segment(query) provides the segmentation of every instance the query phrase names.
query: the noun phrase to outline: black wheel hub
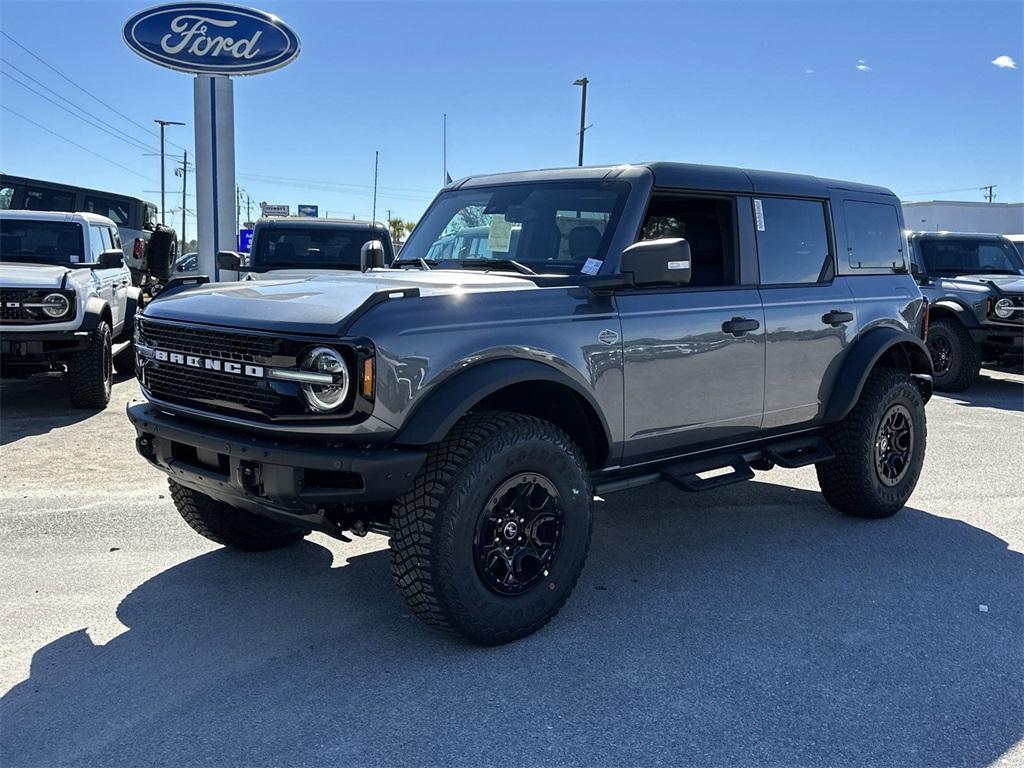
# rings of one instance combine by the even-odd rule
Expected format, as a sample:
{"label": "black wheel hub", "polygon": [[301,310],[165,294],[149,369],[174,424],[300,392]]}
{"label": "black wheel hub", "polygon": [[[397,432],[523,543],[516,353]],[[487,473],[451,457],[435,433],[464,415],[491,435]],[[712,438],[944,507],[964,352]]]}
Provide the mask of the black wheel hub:
{"label": "black wheel hub", "polygon": [[900,404],[894,404],[886,411],[881,420],[875,441],[874,454],[876,471],[881,482],[887,486],[894,486],[904,478],[909,468],[914,448],[914,432],[912,418],[907,408]]}
{"label": "black wheel hub", "polygon": [[928,348],[932,358],[933,364],[933,370],[936,375],[943,375],[949,372],[952,365],[953,357],[953,350],[952,345],[949,340],[940,336],[929,339],[928,344]]}
{"label": "black wheel hub", "polygon": [[563,518],[558,491],[550,480],[536,473],[521,473],[510,478],[498,486],[489,497],[476,527],[474,554],[477,573],[487,588],[501,595],[514,596],[527,592],[548,575],[562,534]]}

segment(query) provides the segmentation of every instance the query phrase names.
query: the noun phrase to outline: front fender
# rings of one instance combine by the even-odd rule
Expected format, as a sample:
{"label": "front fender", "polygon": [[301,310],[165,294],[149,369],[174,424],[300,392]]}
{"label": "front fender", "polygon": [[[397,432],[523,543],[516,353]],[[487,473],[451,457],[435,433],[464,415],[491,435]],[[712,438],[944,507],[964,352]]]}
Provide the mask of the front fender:
{"label": "front fender", "polygon": [[82,322],[78,330],[81,331],[91,331],[97,328],[101,320],[106,319],[109,324],[112,315],[108,303],[104,300],[96,296],[91,296],[86,301],[84,309]]}
{"label": "front fender", "polygon": [[545,381],[565,386],[584,399],[599,419],[608,445],[612,444],[611,434],[603,413],[592,395],[587,389],[564,373],[551,366],[533,360],[515,359],[499,359],[478,364],[439,384],[412,413],[396,437],[396,443],[412,445],[427,445],[441,441],[455,423],[474,406],[490,395],[508,386],[529,381]]}
{"label": "front fender", "polygon": [[895,357],[913,375],[925,401],[931,396],[932,362],[927,348],[921,339],[904,330],[891,327],[878,327],[868,331],[855,343],[845,358],[825,412],[824,421],[830,423],[841,421],[855,405],[871,372],[883,358]]}
{"label": "front fender", "polygon": [[958,300],[951,298],[943,298],[934,302],[931,306],[931,310],[933,314],[940,310],[952,313],[965,327],[974,328],[980,327],[980,323],[974,312],[970,307]]}

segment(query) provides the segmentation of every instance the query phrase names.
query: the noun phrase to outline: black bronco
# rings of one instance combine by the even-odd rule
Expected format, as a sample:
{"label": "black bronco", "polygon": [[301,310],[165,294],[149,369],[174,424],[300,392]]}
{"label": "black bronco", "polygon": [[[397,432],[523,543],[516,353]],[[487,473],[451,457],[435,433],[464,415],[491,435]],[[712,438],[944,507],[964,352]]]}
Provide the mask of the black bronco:
{"label": "black bronco", "polygon": [[967,389],[976,379],[983,363],[1020,366],[1024,355],[1024,262],[1012,242],[1002,235],[943,232],[915,232],[910,235],[912,267],[923,294],[929,302],[930,324],[927,344],[934,363],[934,385],[937,390],[960,391]]}
{"label": "black bronco", "polygon": [[[394,580],[414,613],[426,622],[486,645],[510,641],[535,631],[555,615],[574,587],[590,546],[593,497],[661,481],[695,492],[754,477],[754,470],[814,465],[827,503],[850,515],[878,519],[899,511],[913,491],[924,461],[931,363],[924,341],[925,303],[908,267],[899,201],[885,188],[794,175],[669,163],[504,174],[463,179],[442,189],[391,266],[353,274],[228,284],[172,284],[137,321],[138,374],[146,401],[128,407],[141,455],[169,475],[172,498],[182,516],[200,534],[230,547],[257,550],[286,546],[315,529],[340,539],[370,531],[390,536]],[[434,244],[465,229],[483,228],[486,241],[438,259],[430,255]]]}

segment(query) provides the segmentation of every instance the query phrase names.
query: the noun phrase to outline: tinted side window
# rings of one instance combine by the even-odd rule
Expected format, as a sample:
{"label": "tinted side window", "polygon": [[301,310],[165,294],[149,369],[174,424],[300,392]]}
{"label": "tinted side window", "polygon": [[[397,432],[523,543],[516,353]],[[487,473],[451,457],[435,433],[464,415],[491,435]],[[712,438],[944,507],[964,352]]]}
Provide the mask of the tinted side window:
{"label": "tinted side window", "polygon": [[824,203],[816,201],[776,198],[761,198],[754,201],[760,276],[761,284],[815,283],[830,280],[833,274],[832,257],[830,252]]}
{"label": "tinted side window", "polygon": [[24,209],[40,211],[54,211],[69,212],[73,210],[73,194],[49,189],[28,187],[25,192]]}
{"label": "tinted side window", "polygon": [[91,213],[95,213],[109,218],[121,227],[129,224],[129,205],[127,201],[110,198],[94,196],[86,196],[84,200],[84,210]]}
{"label": "tinted side window", "polygon": [[854,201],[844,201],[844,208],[847,236],[848,264],[851,268],[898,267],[903,265],[902,240],[897,213],[894,207],[886,204]]}

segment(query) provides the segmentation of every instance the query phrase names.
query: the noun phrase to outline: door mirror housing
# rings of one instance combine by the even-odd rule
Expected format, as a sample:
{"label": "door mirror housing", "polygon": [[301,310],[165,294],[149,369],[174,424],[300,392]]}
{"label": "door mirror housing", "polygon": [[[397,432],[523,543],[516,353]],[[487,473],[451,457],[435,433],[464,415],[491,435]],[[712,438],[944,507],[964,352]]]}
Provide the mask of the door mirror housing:
{"label": "door mirror housing", "polygon": [[124,255],[122,249],[109,249],[100,253],[96,263],[98,268],[105,269],[116,269],[124,267]]}
{"label": "door mirror housing", "polygon": [[628,247],[623,251],[620,264],[620,272],[632,274],[632,282],[637,286],[660,285],[688,285],[691,277],[691,255],[689,243],[683,238],[665,238],[663,239],[640,241]]}
{"label": "door mirror housing", "polygon": [[238,271],[241,267],[241,254],[231,251],[220,251],[217,255],[217,264],[220,269]]}
{"label": "door mirror housing", "polygon": [[380,240],[369,240],[361,247],[360,256],[360,268],[364,273],[368,269],[381,267],[385,267],[385,250],[383,244]]}

